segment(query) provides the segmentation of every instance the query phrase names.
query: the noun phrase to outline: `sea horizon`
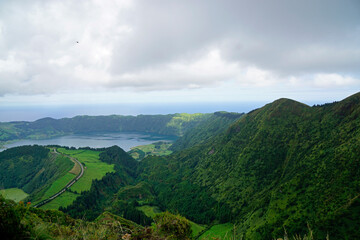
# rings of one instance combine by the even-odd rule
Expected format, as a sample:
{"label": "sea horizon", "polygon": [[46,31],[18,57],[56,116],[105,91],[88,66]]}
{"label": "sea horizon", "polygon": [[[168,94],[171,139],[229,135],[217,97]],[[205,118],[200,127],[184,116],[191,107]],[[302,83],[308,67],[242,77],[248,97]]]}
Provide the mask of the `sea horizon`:
{"label": "sea horizon", "polygon": [[[261,101],[257,102],[227,102],[211,103],[207,102],[187,103],[126,103],[114,104],[62,105],[51,106],[49,105],[14,106],[0,106],[0,122],[25,121],[35,121],[42,118],[50,117],[56,119],[69,118],[81,115],[97,116],[104,115],[130,115],[134,116],[144,114],[142,115],[147,115],[183,113],[187,113],[191,114],[196,113],[211,113],[219,111],[246,113],[255,109],[262,107],[270,102]],[[306,104],[310,106],[317,104],[324,104],[315,102],[308,103],[304,102]]]}

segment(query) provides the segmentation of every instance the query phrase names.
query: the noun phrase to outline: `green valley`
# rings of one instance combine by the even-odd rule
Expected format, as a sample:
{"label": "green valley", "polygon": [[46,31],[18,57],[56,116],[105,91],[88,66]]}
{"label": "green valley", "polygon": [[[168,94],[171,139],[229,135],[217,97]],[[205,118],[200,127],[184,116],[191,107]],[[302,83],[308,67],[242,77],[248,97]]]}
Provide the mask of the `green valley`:
{"label": "green valley", "polygon": [[100,161],[99,156],[101,152],[99,151],[87,150],[83,149],[79,150],[75,150],[60,148],[57,150],[61,153],[68,155],[77,159],[83,164],[85,168],[85,172],[81,179],[72,186],[71,190],[78,193],[89,190],[91,187],[92,181],[100,179],[107,174],[114,171],[114,166],[110,164]]}
{"label": "green valley", "polygon": [[[71,218],[98,224],[99,219],[113,222],[126,220],[138,229],[127,232],[128,239],[213,239],[271,239],[296,237],[302,239],[311,234],[311,239],[358,239],[360,224],[360,183],[360,161],[360,92],[339,102],[312,107],[289,99],[280,99],[245,114],[218,112],[210,115],[187,130],[172,144],[160,142],[134,148],[128,153],[117,146],[100,149],[57,148],[62,157],[70,156],[79,160],[86,168],[84,176],[62,195],[41,208],[47,209],[60,209],[56,214],[68,214]],[[5,173],[17,180],[16,174],[10,175],[16,168],[14,158],[27,164],[30,158],[41,165],[32,165],[31,178],[24,180],[24,175],[12,184],[2,177],[4,188],[31,189],[33,178],[42,173],[46,159],[58,159],[46,148],[35,146],[10,149],[3,152],[2,164],[7,169]],[[69,158],[63,159],[64,171],[51,180],[47,187],[33,192],[47,196],[55,192],[71,178],[74,165]],[[198,116],[183,115],[168,122],[170,126],[179,125],[180,119],[185,125]]]}

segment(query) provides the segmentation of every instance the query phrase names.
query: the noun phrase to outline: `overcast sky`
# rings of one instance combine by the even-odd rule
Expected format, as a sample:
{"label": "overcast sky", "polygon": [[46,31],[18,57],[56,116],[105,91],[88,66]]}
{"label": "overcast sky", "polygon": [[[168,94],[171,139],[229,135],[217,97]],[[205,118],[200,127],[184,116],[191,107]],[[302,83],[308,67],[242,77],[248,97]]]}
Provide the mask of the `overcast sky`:
{"label": "overcast sky", "polygon": [[233,0],[105,0],[31,0],[1,0],[0,5],[0,106],[25,105],[78,104],[140,102],[213,102],[270,101],[283,97],[310,102],[322,102],[340,100],[360,90],[360,0]]}

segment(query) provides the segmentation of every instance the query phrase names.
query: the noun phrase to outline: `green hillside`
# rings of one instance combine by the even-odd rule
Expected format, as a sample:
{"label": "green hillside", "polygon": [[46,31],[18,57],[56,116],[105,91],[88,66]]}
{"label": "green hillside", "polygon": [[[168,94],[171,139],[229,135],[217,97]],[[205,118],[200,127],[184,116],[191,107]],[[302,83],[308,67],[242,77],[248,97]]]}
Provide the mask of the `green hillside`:
{"label": "green hillside", "polygon": [[[135,172],[138,162],[135,160],[123,150],[115,145],[114,147],[108,148],[99,155],[101,161],[114,165],[115,172],[108,173],[100,180],[93,181],[90,190],[85,192],[73,202],[74,203],[66,208],[59,208],[63,211],[76,218],[85,218],[88,220],[95,220],[105,209],[113,214],[117,214],[140,224],[150,224],[150,219],[140,211],[136,209],[136,205],[135,202],[130,202],[125,199],[116,197],[118,193],[123,187],[127,188],[134,183]],[[146,191],[142,191],[144,196]]]}
{"label": "green hillside", "polygon": [[72,169],[73,165],[70,159],[63,157],[52,152],[47,148],[40,146],[22,146],[8,149],[0,153],[0,186],[4,189],[17,188],[22,190],[29,195],[30,193],[29,200],[39,200],[43,196],[45,192],[51,185],[55,181],[65,175],[68,171]]}
{"label": "green hillside", "polygon": [[233,123],[243,115],[243,113],[216,112],[212,116],[205,121],[203,121],[195,127],[186,131],[184,135],[177,140],[170,148],[170,150],[175,151],[179,151],[205,142],[215,136],[223,132]]}
{"label": "green hillside", "polygon": [[[175,143],[176,151],[168,156],[148,156],[138,162],[120,148],[115,146],[103,150],[98,156],[100,161],[114,165],[114,171],[106,174],[103,178],[92,182],[90,190],[83,192],[68,208],[59,208],[73,217],[94,221],[106,211],[104,219],[117,215],[143,226],[150,226],[152,222],[166,228],[160,229],[146,227],[143,232],[130,235],[129,239],[171,239],[188,239],[191,234],[191,222],[177,215],[180,214],[195,223],[209,226],[200,237],[205,239],[217,236],[233,239],[275,239],[299,236],[297,239],[311,233],[310,239],[360,239],[360,157],[360,92],[342,101],[313,107],[288,99],[280,99],[242,116],[213,116],[194,127]],[[166,235],[174,237],[164,237],[169,229],[177,232],[181,235]],[[153,209],[165,213],[154,215]]]}
{"label": "green hillside", "polygon": [[[355,213],[359,211],[360,161],[359,163],[360,143],[360,94],[356,94],[340,102],[312,107],[287,99],[281,99],[249,113],[234,124],[223,134],[202,145],[173,155],[164,160],[149,158],[141,162],[141,180],[152,182],[165,207],[178,209],[180,213],[194,220],[202,220],[201,215],[191,216],[195,211],[188,212],[188,208],[194,199],[188,202],[187,197],[194,198],[189,189],[205,189],[214,200],[229,205],[232,222],[237,222],[238,229],[244,237],[251,239],[277,238],[284,235],[284,229],[290,234],[305,234],[310,224],[316,237],[324,240],[328,233],[336,239],[342,239],[345,232],[349,239],[360,238],[358,231],[360,220]],[[210,198],[204,202],[201,198],[198,203],[199,208],[211,202]],[[342,224],[338,225],[339,217],[344,217]],[[216,204],[210,205],[216,211]]]}

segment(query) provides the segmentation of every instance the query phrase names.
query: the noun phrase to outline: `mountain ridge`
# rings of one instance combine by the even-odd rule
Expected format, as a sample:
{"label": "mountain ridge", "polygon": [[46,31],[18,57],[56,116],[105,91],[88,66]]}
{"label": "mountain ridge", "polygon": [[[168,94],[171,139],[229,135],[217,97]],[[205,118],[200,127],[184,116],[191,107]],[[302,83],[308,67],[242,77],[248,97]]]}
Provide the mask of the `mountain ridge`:
{"label": "mountain ridge", "polygon": [[[168,157],[168,166],[178,166],[180,170],[166,173],[169,175],[178,172],[179,177],[210,191],[210,195],[220,202],[229,204],[233,214],[239,222],[244,235],[252,239],[259,239],[280,236],[283,232],[284,223],[289,233],[305,233],[307,229],[306,218],[309,223],[314,224],[317,236],[326,237],[326,230],[339,238],[340,228],[321,230],[320,222],[330,221],[333,211],[349,203],[347,199],[353,199],[360,187],[356,180],[360,175],[358,157],[360,146],[359,93],[342,101],[318,107],[312,107],[287,99],[280,99],[247,114],[231,125],[226,131],[203,144],[189,149]],[[343,107],[351,111],[342,111],[341,116],[336,112]],[[326,206],[320,201],[327,201]],[[302,194],[296,189],[302,189]],[[347,185],[346,189],[340,188]],[[174,200],[169,199],[169,204]],[[318,215],[312,215],[311,211]]]}

